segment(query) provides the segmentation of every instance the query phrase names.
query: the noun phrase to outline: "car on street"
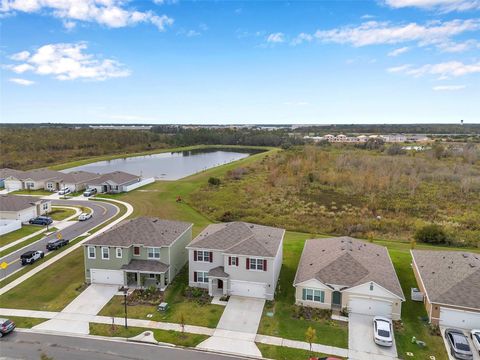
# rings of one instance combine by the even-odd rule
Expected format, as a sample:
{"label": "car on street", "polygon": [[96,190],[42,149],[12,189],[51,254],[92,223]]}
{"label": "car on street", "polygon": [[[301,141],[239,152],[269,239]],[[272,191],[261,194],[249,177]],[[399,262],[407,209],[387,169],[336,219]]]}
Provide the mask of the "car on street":
{"label": "car on street", "polygon": [[61,239],[53,239],[49,241],[48,242],[46,246],[47,250],[51,250],[50,251],[59,249],[61,247],[65,246],[69,244],[69,240],[67,239],[63,239],[63,238]]}
{"label": "car on street", "polygon": [[480,356],[480,329],[475,329],[471,331],[470,334],[472,341],[473,345],[475,349],[478,353]]}
{"label": "car on street", "polygon": [[473,354],[469,344],[467,336],[460,330],[450,328],[445,330],[445,337],[450,348],[450,353],[455,359],[466,360],[473,360]]}
{"label": "car on street", "polygon": [[44,252],[40,250],[37,250],[33,251],[28,251],[21,255],[20,259],[22,265],[32,264],[36,261],[44,257]]}
{"label": "car on street", "polygon": [[92,214],[90,213],[81,213],[78,218],[78,221],[85,221],[91,218],[92,218]]}
{"label": "car on street", "polygon": [[393,332],[392,321],[387,318],[379,316],[375,316],[373,320],[374,336],[374,341],[377,345],[381,346],[390,347],[393,345]]}
{"label": "car on street", "polygon": [[71,192],[70,188],[65,188],[61,190],[57,193],[60,195],[66,195],[70,193],[71,193]]}
{"label": "car on street", "polygon": [[14,322],[8,319],[2,318],[0,318],[0,337],[2,337],[7,334],[8,334],[14,330],[16,326]]}
{"label": "car on street", "polygon": [[29,222],[30,224],[37,225],[43,225],[43,226],[52,224],[53,221],[52,218],[45,216],[38,216],[38,217],[30,219]]}
{"label": "car on street", "polygon": [[84,193],[83,194],[84,197],[89,197],[96,194],[97,192],[98,191],[94,188],[90,188],[92,189],[86,189]]}

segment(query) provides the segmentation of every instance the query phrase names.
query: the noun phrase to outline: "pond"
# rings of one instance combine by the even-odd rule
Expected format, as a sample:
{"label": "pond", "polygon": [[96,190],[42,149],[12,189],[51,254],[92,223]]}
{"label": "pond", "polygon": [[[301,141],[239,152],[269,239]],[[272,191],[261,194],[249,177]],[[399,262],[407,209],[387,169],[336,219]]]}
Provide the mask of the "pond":
{"label": "pond", "polygon": [[177,180],[182,178],[205,170],[211,168],[222,165],[245,158],[254,153],[258,153],[259,151],[247,149],[199,149],[195,150],[178,152],[170,152],[141,156],[123,158],[96,162],[64,170],[64,172],[68,172],[82,170],[101,174],[116,171],[122,171],[148,178],[153,177],[158,180]]}

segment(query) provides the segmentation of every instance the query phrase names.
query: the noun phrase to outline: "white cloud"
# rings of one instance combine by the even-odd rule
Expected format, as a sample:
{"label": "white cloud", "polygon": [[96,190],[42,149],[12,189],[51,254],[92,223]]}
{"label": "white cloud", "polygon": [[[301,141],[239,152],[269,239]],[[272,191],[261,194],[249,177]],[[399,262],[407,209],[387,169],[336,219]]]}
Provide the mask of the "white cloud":
{"label": "white cloud", "polygon": [[447,42],[438,44],[437,47],[443,52],[453,53],[457,53],[467,51],[473,48],[480,48],[480,43],[476,40],[472,39],[461,42]]}
{"label": "white cloud", "polygon": [[313,36],[311,34],[305,33],[301,33],[291,41],[291,45],[298,45],[303,43],[304,42],[310,42],[313,40]]}
{"label": "white cloud", "polygon": [[388,72],[395,73],[403,73],[410,76],[419,77],[427,75],[434,75],[439,77],[439,79],[447,79],[451,77],[458,77],[480,72],[480,62],[469,64],[465,64],[459,61],[451,61],[435,64],[427,64],[416,68],[409,64],[387,69]]}
{"label": "white cloud", "polygon": [[10,59],[16,61],[23,61],[27,59],[30,55],[31,54],[27,51],[23,51],[16,53],[10,56]]}
{"label": "white cloud", "polygon": [[438,10],[442,12],[461,11],[480,9],[480,0],[385,0],[385,3],[389,6],[394,8],[415,7],[421,8],[429,10]]}
{"label": "white cloud", "polygon": [[25,86],[29,86],[34,84],[35,82],[30,80],[19,78],[10,78],[9,81],[15,83],[19,85]]}
{"label": "white cloud", "polygon": [[190,30],[185,33],[185,36],[190,37],[195,37],[201,35],[201,33],[195,30]]}
{"label": "white cloud", "polygon": [[356,27],[348,26],[327,30],[319,30],[313,35],[321,41],[343,44],[350,44],[356,47],[379,44],[395,44],[415,41],[422,45],[441,43],[447,41],[452,37],[470,31],[478,31],[480,28],[480,19],[469,19],[465,20],[453,20],[445,22],[436,21],[422,25],[415,23],[411,23],[399,25],[393,25],[388,22],[367,21]]}
{"label": "white cloud", "polygon": [[72,44],[64,43],[44,45],[24,59],[22,63],[17,65],[9,65],[8,68],[17,73],[22,73],[30,71],[40,75],[49,75],[54,77],[59,80],[74,80],[76,79],[101,81],[110,78],[130,76],[130,71],[117,61],[112,59],[102,59],[97,56],[85,53],[87,46],[86,42]]}
{"label": "white cloud", "polygon": [[281,43],[285,41],[284,38],[284,34],[280,32],[276,32],[278,33],[270,33],[272,34],[268,35],[267,40],[268,43]]}
{"label": "white cloud", "polygon": [[173,24],[173,19],[165,15],[158,16],[151,11],[142,12],[126,8],[125,4],[129,2],[122,0],[2,0],[0,7],[0,13],[11,13],[17,11],[30,13],[48,11],[55,17],[65,20],[69,20],[70,27],[72,21],[76,21],[95,22],[108,27],[116,28],[134,25],[141,23],[149,23],[155,25],[160,31],[164,31],[166,27]]}
{"label": "white cloud", "polygon": [[375,18],[375,16],[370,14],[364,14],[366,15],[362,15],[361,18],[361,19],[365,19],[366,20]]}
{"label": "white cloud", "polygon": [[400,48],[395,49],[391,51],[387,54],[387,55],[391,57],[396,57],[402,54],[407,52],[411,48],[407,47],[402,47]]}
{"label": "white cloud", "polygon": [[76,22],[63,19],[62,23],[66,30],[73,30],[76,26]]}
{"label": "white cloud", "polygon": [[456,91],[461,90],[466,88],[466,85],[442,85],[438,86],[434,86],[432,89],[435,91]]}

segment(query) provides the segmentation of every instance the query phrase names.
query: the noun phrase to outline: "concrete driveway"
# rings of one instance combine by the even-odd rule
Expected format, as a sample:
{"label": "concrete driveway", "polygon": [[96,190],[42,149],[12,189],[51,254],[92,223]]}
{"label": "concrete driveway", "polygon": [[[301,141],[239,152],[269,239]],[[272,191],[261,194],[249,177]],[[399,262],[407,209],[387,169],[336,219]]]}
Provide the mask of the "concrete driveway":
{"label": "concrete driveway", "polygon": [[255,344],[255,339],[259,324],[263,311],[265,299],[231,296],[219,322],[213,336],[204,341],[197,346],[198,348],[228,353],[257,357],[261,357],[261,353]]}
{"label": "concrete driveway", "polygon": [[[464,329],[463,333],[467,336],[469,343],[471,349],[473,353],[473,360],[480,360],[480,355],[474,346],[472,341],[470,337],[470,332]],[[442,327],[440,328],[443,340],[445,345],[449,360],[457,360],[451,355],[450,351],[450,347],[445,337],[445,330],[447,329]]]}
{"label": "concrete driveway", "polygon": [[397,354],[395,342],[392,347],[381,347],[376,344],[373,339],[373,316],[357,314],[349,314],[349,360],[386,360],[397,359]]}
{"label": "concrete driveway", "polygon": [[101,309],[105,306],[118,291],[118,285],[92,284],[68,305],[54,318],[38,325],[33,328],[40,329],[49,331],[66,333],[89,334],[89,322],[91,318],[99,313]]}

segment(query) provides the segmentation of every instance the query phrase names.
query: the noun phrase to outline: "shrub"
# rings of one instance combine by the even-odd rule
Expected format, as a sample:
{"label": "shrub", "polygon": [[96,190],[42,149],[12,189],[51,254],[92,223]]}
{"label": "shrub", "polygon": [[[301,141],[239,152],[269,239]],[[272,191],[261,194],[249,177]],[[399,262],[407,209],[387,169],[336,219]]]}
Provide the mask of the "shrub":
{"label": "shrub", "polygon": [[441,226],[434,224],[429,224],[431,225],[426,225],[421,228],[417,230],[414,236],[415,240],[419,242],[435,244],[444,244],[449,242],[448,236]]}
{"label": "shrub", "polygon": [[219,220],[222,222],[230,222],[235,220],[235,218],[232,212],[228,211],[226,211],[220,216]]}
{"label": "shrub", "polygon": [[208,179],[208,183],[211,185],[216,186],[220,185],[221,181],[219,178],[214,177],[211,177]]}
{"label": "shrub", "polygon": [[388,147],[387,152],[388,155],[402,155],[406,153],[406,150],[403,149],[401,145],[397,144],[393,144],[392,146]]}

